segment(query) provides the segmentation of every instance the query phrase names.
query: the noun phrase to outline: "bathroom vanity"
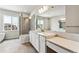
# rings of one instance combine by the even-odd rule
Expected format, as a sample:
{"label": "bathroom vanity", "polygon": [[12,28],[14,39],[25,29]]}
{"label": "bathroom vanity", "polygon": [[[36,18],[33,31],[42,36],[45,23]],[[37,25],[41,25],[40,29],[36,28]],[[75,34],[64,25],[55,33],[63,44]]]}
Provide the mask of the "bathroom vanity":
{"label": "bathroom vanity", "polygon": [[49,39],[56,35],[56,34],[49,32],[42,32],[34,31],[30,31],[29,35],[30,33],[30,42],[37,51],[41,53],[46,53],[47,52],[46,43],[46,39]]}
{"label": "bathroom vanity", "polygon": [[39,52],[39,36],[37,31],[30,31],[29,35],[30,39],[30,42],[37,51]]}
{"label": "bathroom vanity", "polygon": [[[53,50],[59,53],[70,53],[79,52],[79,42],[77,41],[72,40],[65,38],[64,38],[60,36],[58,36],[59,34],[51,32],[42,32],[30,31],[30,42],[36,50],[40,53],[47,53],[47,47],[48,47]],[[78,35],[77,36],[78,38]]]}

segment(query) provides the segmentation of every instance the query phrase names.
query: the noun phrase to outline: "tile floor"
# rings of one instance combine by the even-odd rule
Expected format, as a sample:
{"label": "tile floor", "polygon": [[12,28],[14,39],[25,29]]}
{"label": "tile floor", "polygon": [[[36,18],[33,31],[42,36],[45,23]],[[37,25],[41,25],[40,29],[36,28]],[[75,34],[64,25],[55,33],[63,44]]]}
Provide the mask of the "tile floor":
{"label": "tile floor", "polygon": [[6,40],[1,43],[0,44],[0,53],[36,53],[36,51],[29,43],[23,44],[21,43],[19,39],[13,39],[11,40]]}

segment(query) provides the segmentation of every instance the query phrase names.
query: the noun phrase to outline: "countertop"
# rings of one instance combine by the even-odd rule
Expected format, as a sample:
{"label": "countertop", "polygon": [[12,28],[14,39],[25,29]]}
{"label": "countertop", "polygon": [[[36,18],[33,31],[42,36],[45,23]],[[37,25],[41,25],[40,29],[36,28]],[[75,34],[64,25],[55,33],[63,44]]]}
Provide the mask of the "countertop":
{"label": "countertop", "polygon": [[51,32],[39,32],[41,33],[37,33],[40,35],[48,38],[52,38],[52,37],[56,36],[56,34]]}
{"label": "countertop", "polygon": [[50,39],[47,39],[47,41],[55,44],[62,47],[72,51],[75,52],[79,52],[79,42],[70,40],[64,38],[58,37],[54,37]]}

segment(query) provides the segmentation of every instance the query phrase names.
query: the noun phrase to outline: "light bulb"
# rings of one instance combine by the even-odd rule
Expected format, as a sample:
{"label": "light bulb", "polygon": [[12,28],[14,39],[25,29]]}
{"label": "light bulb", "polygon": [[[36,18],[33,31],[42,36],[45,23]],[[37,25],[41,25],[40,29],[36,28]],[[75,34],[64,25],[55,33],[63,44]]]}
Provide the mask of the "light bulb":
{"label": "light bulb", "polygon": [[66,20],[66,18],[61,18],[61,20]]}
{"label": "light bulb", "polygon": [[40,8],[38,12],[41,13],[41,12]]}
{"label": "light bulb", "polygon": [[33,18],[31,17],[30,15],[29,19]]}

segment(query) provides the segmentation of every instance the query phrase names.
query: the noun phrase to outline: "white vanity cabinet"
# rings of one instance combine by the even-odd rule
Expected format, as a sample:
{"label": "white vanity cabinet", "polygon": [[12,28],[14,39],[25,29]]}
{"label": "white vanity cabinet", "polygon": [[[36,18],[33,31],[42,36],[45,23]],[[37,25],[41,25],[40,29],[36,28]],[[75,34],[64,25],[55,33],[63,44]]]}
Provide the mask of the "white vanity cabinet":
{"label": "white vanity cabinet", "polygon": [[40,44],[39,47],[40,45],[39,51],[40,49],[40,53],[45,53],[46,51],[46,37],[41,35],[39,35],[40,37]]}
{"label": "white vanity cabinet", "polygon": [[47,51],[46,43],[47,39],[49,39],[55,36],[56,34],[48,32],[40,32],[42,33],[38,33],[40,38],[39,37],[40,41],[40,46],[39,44],[40,48],[39,51],[40,49],[40,53],[46,53]]}
{"label": "white vanity cabinet", "polygon": [[46,43],[47,40],[45,39],[51,38],[56,35],[56,34],[48,32],[40,32],[34,31],[30,31],[29,35],[30,33],[30,42],[36,50],[40,53],[46,53],[47,52]]}
{"label": "white vanity cabinet", "polygon": [[45,53],[46,51],[46,45],[45,47],[46,43],[45,45],[46,37],[42,35],[41,34],[41,33],[34,31],[30,31],[29,36],[30,34],[30,42],[37,51],[41,53]]}
{"label": "white vanity cabinet", "polygon": [[36,32],[35,34],[35,42],[34,42],[36,50],[39,52],[39,43],[40,45],[39,40],[39,36]]}
{"label": "white vanity cabinet", "polygon": [[79,42],[71,40],[57,36],[55,33],[47,32],[40,32],[34,31],[30,31],[30,42],[36,50],[40,53],[46,53],[47,51],[46,45],[47,46],[53,50],[60,53],[68,53],[79,52]]}
{"label": "white vanity cabinet", "polygon": [[39,52],[39,34],[38,36],[37,32],[33,31],[30,31],[29,36],[30,34],[30,42],[37,51]]}

